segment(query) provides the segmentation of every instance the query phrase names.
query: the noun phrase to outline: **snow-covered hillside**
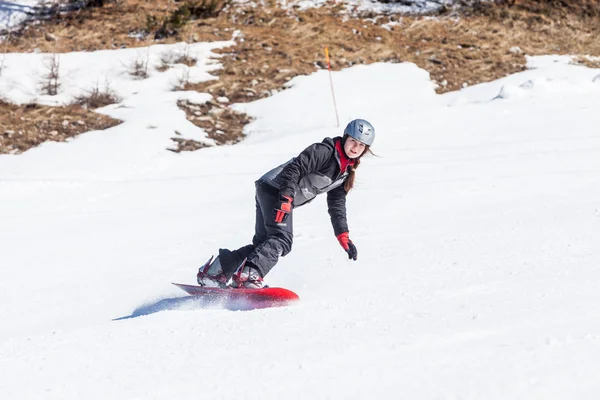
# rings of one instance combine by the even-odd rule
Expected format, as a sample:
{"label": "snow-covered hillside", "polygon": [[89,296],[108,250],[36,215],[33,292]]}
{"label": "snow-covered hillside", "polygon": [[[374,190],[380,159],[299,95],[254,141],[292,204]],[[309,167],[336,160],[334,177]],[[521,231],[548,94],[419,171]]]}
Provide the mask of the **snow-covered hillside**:
{"label": "snow-covered hillside", "polygon": [[[600,394],[600,325],[599,256],[600,230],[600,84],[597,71],[569,64],[566,57],[531,58],[532,69],[505,79],[441,96],[436,95],[427,73],[412,64],[377,64],[350,68],[333,74],[341,121],[366,117],[378,130],[374,150],[379,157],[366,159],[358,171],[357,188],[347,197],[350,233],[359,250],[359,261],[350,262],[333,235],[323,198],[296,211],[294,249],[266,278],[271,285],[292,288],[302,299],[296,306],[243,312],[201,307],[169,282],[193,283],[197,269],[219,246],[238,247],[250,241],[254,225],[254,179],[325,136],[339,135],[325,71],[292,80],[290,89],[254,103],[235,106],[257,118],[248,128],[248,139],[238,145],[177,154],[166,151],[170,133],[185,120],[185,115],[147,105],[157,99],[125,90],[122,104],[102,111],[121,114],[127,123],[106,131],[84,134],[66,143],[48,143],[20,155],[0,156],[0,397],[8,399],[166,399],[198,396],[202,398],[293,399],[596,399]],[[164,91],[166,105],[185,93]],[[158,120],[159,129],[149,128],[148,121]],[[207,74],[214,65],[199,63]],[[158,97],[156,81],[147,81]]]}
{"label": "snow-covered hillside", "polygon": [[41,3],[39,0],[13,0],[11,1],[0,1],[0,30],[13,28],[33,15],[35,11],[35,6]]}

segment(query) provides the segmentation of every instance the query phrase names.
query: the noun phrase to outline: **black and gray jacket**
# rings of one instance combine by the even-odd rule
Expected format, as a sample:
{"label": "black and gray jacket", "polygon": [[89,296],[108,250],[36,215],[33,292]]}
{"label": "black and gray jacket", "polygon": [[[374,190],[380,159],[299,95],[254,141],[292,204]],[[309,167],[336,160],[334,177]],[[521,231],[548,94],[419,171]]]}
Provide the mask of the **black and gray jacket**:
{"label": "black and gray jacket", "polygon": [[320,143],[315,143],[304,150],[298,156],[268,172],[257,181],[278,190],[280,194],[293,197],[293,207],[299,207],[313,200],[317,195],[327,192],[328,210],[334,230],[336,236],[344,232],[348,232],[346,213],[346,192],[343,185],[348,176],[348,171],[341,171],[341,164],[340,155],[336,147],[336,141],[342,141],[342,137],[326,138]]}

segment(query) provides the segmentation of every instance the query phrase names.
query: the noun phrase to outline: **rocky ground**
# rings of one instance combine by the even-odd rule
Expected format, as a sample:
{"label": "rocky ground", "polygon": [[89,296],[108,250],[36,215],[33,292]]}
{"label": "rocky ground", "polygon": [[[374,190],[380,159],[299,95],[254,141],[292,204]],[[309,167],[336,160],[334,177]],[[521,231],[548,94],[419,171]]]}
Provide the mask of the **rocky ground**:
{"label": "rocky ground", "polygon": [[[209,92],[232,103],[252,101],[283,89],[286,82],[297,75],[308,74],[325,67],[324,47],[329,48],[332,69],[336,70],[357,64],[380,62],[412,62],[429,71],[440,93],[499,78],[524,69],[525,55],[556,54],[582,55],[577,62],[600,67],[595,59],[586,56],[600,56],[600,1],[509,0],[471,5],[426,16],[356,14],[332,3],[321,8],[305,10],[279,8],[275,1],[267,1],[264,7],[213,0],[214,9],[182,10],[182,3],[163,0],[123,0],[115,2],[106,2],[103,6],[56,14],[42,21],[31,22],[4,38],[3,52],[64,52],[146,46],[155,43],[192,42],[231,39],[237,30],[236,46],[221,50],[223,69],[218,72],[219,80],[193,85],[185,84],[185,89]],[[0,153],[22,152],[47,140],[61,140],[94,129],[103,129],[118,123],[81,105],[58,108],[33,105],[17,106],[0,101]],[[204,104],[179,103],[188,118],[221,144],[237,142],[243,138],[242,129],[249,119],[230,110],[226,103],[216,102]],[[180,139],[174,134],[174,139],[179,145],[178,151],[202,148],[201,143]]]}

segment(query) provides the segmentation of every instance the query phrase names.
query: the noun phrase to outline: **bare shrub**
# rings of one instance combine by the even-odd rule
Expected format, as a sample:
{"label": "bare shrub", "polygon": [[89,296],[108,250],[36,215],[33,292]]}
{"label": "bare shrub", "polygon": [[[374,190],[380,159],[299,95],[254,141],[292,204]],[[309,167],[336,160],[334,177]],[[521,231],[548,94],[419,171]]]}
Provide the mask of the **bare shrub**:
{"label": "bare shrub", "polygon": [[109,83],[105,81],[105,86],[101,90],[98,83],[92,90],[88,91],[85,95],[81,95],[75,98],[74,104],[79,105],[86,109],[95,109],[120,102],[121,98],[111,89]]}
{"label": "bare shrub", "polygon": [[160,59],[161,65],[156,69],[158,70],[162,72],[163,72],[170,68],[172,64],[174,64],[177,58],[176,54],[171,50],[169,50],[162,53],[161,54]]}
{"label": "bare shrub", "polygon": [[173,85],[172,90],[175,91],[179,91],[179,90],[183,91],[189,83],[190,77],[190,72],[188,67],[184,67],[180,73],[177,78],[177,82]]}
{"label": "bare shrub", "polygon": [[148,50],[145,57],[141,56],[136,59],[129,67],[129,74],[140,79],[145,79],[149,77],[149,71],[148,73],[150,55]]}
{"label": "bare shrub", "polygon": [[46,57],[44,61],[44,65],[47,70],[47,74],[43,76],[41,83],[41,89],[42,93],[48,95],[53,96],[57,95],[60,88],[60,62],[59,55],[55,53],[51,55]]}
{"label": "bare shrub", "polygon": [[[163,72],[170,68],[174,64],[183,64],[189,67],[195,66],[197,62],[197,58],[190,56],[191,48],[190,43],[186,43],[182,53],[179,54],[172,50],[169,50],[162,53],[160,59],[161,65],[156,69]],[[189,78],[189,72],[188,75]]]}
{"label": "bare shrub", "polygon": [[178,63],[183,64],[189,67],[195,66],[198,60],[190,55],[191,49],[190,43],[186,43],[184,49],[183,54],[180,55],[174,62],[174,63]]}

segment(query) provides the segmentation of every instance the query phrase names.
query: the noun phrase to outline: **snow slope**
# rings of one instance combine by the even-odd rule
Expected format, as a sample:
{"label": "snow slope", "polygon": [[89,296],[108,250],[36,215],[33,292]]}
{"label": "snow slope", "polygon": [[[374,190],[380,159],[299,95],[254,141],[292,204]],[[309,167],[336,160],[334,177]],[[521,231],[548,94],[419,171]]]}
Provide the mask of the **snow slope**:
{"label": "snow slope", "polygon": [[35,12],[34,7],[41,2],[38,0],[13,0],[9,1],[0,1],[0,31],[3,29],[9,29],[17,25],[29,17],[29,15]]}
{"label": "snow slope", "polygon": [[[160,116],[160,109],[147,110],[127,97],[128,123],[103,132],[92,132],[65,143],[48,143],[18,156],[0,156],[0,376],[0,397],[10,399],[160,399],[196,396],[209,399],[365,399],[597,399],[600,394],[600,305],[598,244],[600,240],[600,84],[597,71],[569,64],[566,57],[531,58],[529,71],[439,97],[426,72],[411,64],[379,64],[355,67],[333,74],[341,121],[365,117],[376,126],[375,158],[366,159],[359,168],[357,187],[347,198],[350,233],[359,250],[359,261],[349,261],[333,235],[323,197],[296,212],[294,249],[266,278],[271,285],[288,287],[299,294],[302,302],[292,307],[244,312],[202,307],[169,282],[193,283],[197,268],[220,246],[238,247],[250,241],[254,222],[253,181],[268,169],[292,157],[312,142],[338,134],[325,70],[290,82],[290,89],[256,102],[235,106],[255,116],[246,142],[179,155],[166,151],[168,129],[180,125],[182,116],[166,110],[159,139],[145,123]],[[144,146],[130,136],[148,136]]]}

